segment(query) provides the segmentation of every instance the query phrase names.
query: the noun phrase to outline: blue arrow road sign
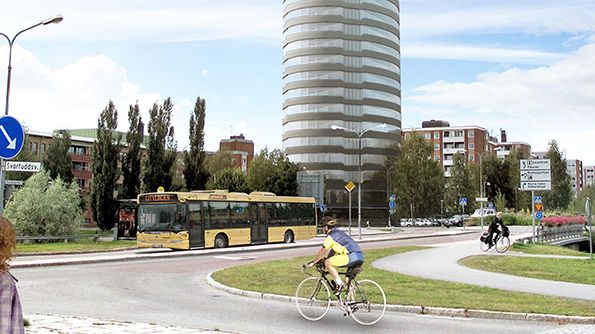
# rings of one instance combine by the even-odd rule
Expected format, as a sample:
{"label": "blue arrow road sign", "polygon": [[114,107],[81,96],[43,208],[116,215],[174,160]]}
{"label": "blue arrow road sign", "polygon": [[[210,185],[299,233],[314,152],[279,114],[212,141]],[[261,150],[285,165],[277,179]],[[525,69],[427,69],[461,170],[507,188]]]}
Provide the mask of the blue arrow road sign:
{"label": "blue arrow road sign", "polygon": [[542,220],[543,216],[543,212],[540,211],[536,213],[535,216],[537,220]]}
{"label": "blue arrow road sign", "polygon": [[24,132],[23,128],[17,119],[11,116],[7,115],[0,117],[0,158],[8,160],[13,158],[18,155],[22,148],[24,143]]}
{"label": "blue arrow road sign", "polygon": [[321,204],[320,207],[320,211],[323,213],[327,211],[327,206],[325,204]]}

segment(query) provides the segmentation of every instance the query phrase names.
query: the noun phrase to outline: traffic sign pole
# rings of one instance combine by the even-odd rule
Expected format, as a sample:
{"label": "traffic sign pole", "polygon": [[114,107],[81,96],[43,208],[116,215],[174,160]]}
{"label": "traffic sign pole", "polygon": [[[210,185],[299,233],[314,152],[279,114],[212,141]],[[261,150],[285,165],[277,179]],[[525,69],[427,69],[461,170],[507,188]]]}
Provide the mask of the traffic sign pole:
{"label": "traffic sign pole", "polygon": [[536,236],[535,217],[535,195],[534,191],[531,191],[532,205],[532,215],[531,213],[532,221],[532,242],[535,243],[536,243]]}
{"label": "traffic sign pole", "polygon": [[23,128],[17,119],[8,115],[0,117],[0,215],[4,215],[4,198],[5,176],[5,170],[6,160],[9,160],[17,156],[20,152],[24,143],[24,132]]}

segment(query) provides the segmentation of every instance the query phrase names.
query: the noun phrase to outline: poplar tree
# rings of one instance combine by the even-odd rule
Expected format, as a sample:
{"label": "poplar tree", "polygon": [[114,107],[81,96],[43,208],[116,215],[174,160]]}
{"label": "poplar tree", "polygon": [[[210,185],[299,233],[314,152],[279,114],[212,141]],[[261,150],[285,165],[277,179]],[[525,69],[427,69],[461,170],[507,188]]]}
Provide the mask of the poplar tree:
{"label": "poplar tree", "polygon": [[128,152],[123,156],[122,160],[123,192],[119,198],[136,198],[140,191],[141,177],[141,145],[144,135],[144,125],[141,116],[138,101],[134,106],[130,105],[128,114],[129,128],[126,138],[128,148]]}
{"label": "poplar tree", "polygon": [[171,117],[173,108],[173,104],[171,98],[167,98],[160,107],[156,102],[150,110],[150,119],[148,125],[148,144],[146,158],[144,162],[143,174],[142,178],[143,182],[143,191],[148,192],[155,192],[161,185],[166,190],[172,188],[173,172],[172,167],[176,158],[176,151],[177,145],[174,139],[174,129],[171,125]]}
{"label": "poplar tree", "polygon": [[198,97],[196,101],[193,113],[190,118],[189,127],[189,133],[190,151],[184,151],[184,158],[185,168],[183,172],[187,190],[197,190],[204,189],[209,178],[209,174],[206,168],[204,146],[204,130],[206,114],[206,107],[205,100]]}
{"label": "poplar tree", "polygon": [[70,153],[71,137],[68,131],[63,131],[54,134],[52,139],[49,144],[47,151],[43,158],[43,163],[44,169],[48,171],[52,179],[55,179],[59,177],[67,184],[71,183],[74,178],[72,170],[72,161]]}
{"label": "poplar tree", "polygon": [[116,182],[119,176],[118,163],[121,135],[116,133],[118,113],[111,99],[108,104],[102,112],[98,120],[97,139],[93,144],[92,173],[93,177],[91,193],[91,206],[94,219],[101,230],[109,230],[113,228],[115,224],[117,206],[117,202],[114,196],[114,190],[116,187]]}
{"label": "poplar tree", "polygon": [[573,196],[570,176],[567,171],[567,162],[565,158],[563,158],[556,140],[549,141],[548,151],[545,156],[546,159],[550,159],[551,169],[551,190],[543,192],[544,205],[546,209],[559,209],[564,210],[568,208]]}

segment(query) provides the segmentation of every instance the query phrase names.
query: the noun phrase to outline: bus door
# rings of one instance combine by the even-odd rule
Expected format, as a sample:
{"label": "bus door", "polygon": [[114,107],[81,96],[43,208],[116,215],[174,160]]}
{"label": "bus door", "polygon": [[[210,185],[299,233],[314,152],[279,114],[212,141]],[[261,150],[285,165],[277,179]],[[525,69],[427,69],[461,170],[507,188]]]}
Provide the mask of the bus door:
{"label": "bus door", "polygon": [[252,217],[250,226],[251,230],[251,244],[264,243],[268,242],[268,221],[266,213],[265,204],[263,203],[253,203],[251,206]]}
{"label": "bus door", "polygon": [[189,239],[190,247],[204,247],[204,219],[202,213],[202,207],[201,203],[189,203],[188,206],[188,213],[189,235]]}

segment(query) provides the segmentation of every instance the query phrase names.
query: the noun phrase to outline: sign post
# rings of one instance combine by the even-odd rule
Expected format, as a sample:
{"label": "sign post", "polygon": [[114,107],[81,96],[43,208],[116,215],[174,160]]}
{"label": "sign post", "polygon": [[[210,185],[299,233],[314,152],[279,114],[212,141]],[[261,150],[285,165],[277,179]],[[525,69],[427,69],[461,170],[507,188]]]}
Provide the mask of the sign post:
{"label": "sign post", "polygon": [[536,215],[538,212],[540,217],[544,217],[542,211],[540,210],[536,213],[537,204],[541,210],[543,208],[541,196],[535,196],[535,191],[551,190],[551,166],[550,159],[533,159],[529,160],[523,158],[520,162],[520,191],[531,191],[532,203],[532,242],[536,243],[536,230],[535,221]]}
{"label": "sign post", "polygon": [[389,200],[389,209],[388,222],[388,226],[391,227],[392,227],[391,220],[391,215],[395,212],[396,206],[396,194],[391,194]]}
{"label": "sign post", "polygon": [[[459,199],[459,205],[462,206],[462,212],[463,214],[465,210],[465,206],[467,205],[467,198],[463,197],[462,197],[460,198]],[[463,227],[465,230],[466,226],[465,221],[463,218]]]}
{"label": "sign post", "polygon": [[352,192],[355,188],[355,184],[351,181],[350,181],[344,186],[347,191],[348,191],[349,197],[349,207],[348,205],[349,211],[349,227],[348,232],[349,230],[349,236],[351,236],[352,216],[352,205],[351,194]]}
{"label": "sign post", "polygon": [[17,156],[20,152],[24,143],[24,132],[23,128],[17,119],[8,115],[0,117],[0,215],[3,215],[4,209],[4,199],[5,177],[5,160],[10,160]]}
{"label": "sign post", "polygon": [[591,198],[587,197],[585,205],[585,209],[587,218],[589,225],[589,237],[590,253],[590,257],[592,261],[593,259],[593,244],[592,223],[592,207]]}
{"label": "sign post", "polygon": [[488,202],[488,198],[486,197],[477,197],[475,201],[480,203],[480,222],[481,228],[483,231],[484,227],[484,222],[483,218],[484,214],[483,205],[484,202]]}

